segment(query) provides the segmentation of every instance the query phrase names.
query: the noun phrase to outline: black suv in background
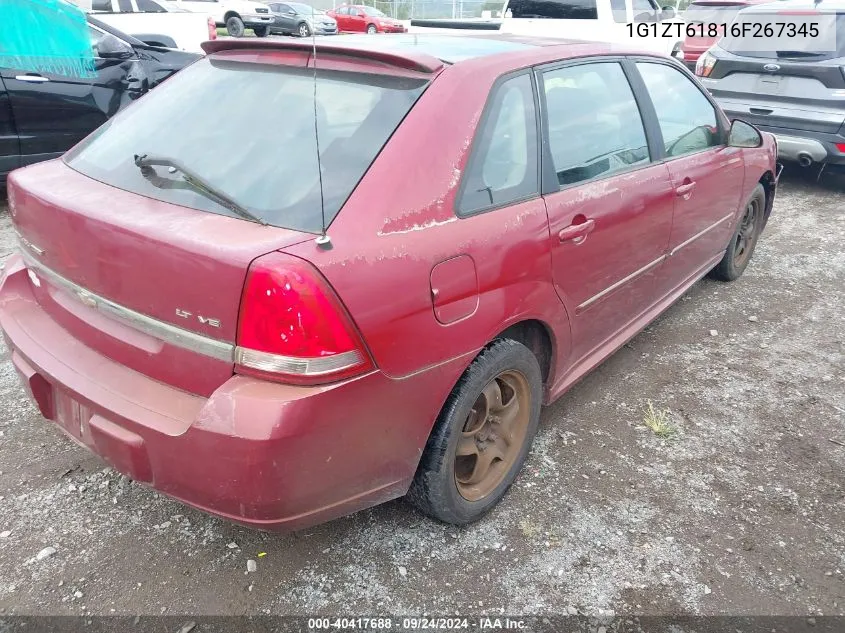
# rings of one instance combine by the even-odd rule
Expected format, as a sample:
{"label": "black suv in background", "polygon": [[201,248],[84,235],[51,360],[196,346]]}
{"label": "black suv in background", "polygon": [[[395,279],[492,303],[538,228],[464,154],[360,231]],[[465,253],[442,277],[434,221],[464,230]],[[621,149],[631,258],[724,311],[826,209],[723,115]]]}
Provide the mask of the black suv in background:
{"label": "black suv in background", "polygon": [[0,68],[0,189],[4,187],[6,175],[16,168],[60,156],[124,107],[185,66],[202,56],[197,54],[148,45],[89,16],[88,23],[94,57],[96,75],[90,78],[69,77],[45,72]]}
{"label": "black suv in background", "polygon": [[802,50],[747,50],[749,40],[728,36],[723,38],[698,59],[695,71],[701,82],[713,95],[730,118],[742,119],[777,136],[779,159],[793,161],[805,166],[820,163],[845,166],[845,0],[783,0],[778,2],[750,7],[739,12],[733,25],[759,24],[763,15],[768,14],[770,20],[786,20],[791,16],[826,15],[821,25],[835,24],[837,51],[815,52],[808,45]]}

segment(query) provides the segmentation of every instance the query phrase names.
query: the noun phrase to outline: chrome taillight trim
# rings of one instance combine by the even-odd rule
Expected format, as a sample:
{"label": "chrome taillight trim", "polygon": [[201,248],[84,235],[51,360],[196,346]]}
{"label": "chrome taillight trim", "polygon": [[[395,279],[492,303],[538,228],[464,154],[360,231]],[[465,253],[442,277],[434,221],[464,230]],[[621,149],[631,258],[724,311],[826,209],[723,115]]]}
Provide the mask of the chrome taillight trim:
{"label": "chrome taillight trim", "polygon": [[235,346],[232,344],[189,331],[148,316],[100,296],[65,278],[35,259],[22,244],[20,249],[27,268],[36,274],[42,276],[53,285],[67,292],[82,303],[116,319],[163,342],[216,359],[233,363]]}
{"label": "chrome taillight trim", "polygon": [[363,362],[364,358],[361,352],[357,350],[353,350],[329,356],[305,358],[278,355],[242,347],[235,347],[235,363],[242,366],[271,373],[280,373],[304,376],[318,376],[330,374],[357,366]]}

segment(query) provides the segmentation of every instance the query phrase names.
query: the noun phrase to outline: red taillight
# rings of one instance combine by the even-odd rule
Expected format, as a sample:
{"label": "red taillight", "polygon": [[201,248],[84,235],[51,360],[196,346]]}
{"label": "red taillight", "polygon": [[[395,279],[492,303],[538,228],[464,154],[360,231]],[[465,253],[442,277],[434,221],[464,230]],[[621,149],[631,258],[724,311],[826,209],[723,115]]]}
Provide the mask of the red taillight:
{"label": "red taillight", "polygon": [[209,40],[217,40],[217,31],[216,24],[213,18],[209,16],[207,21],[208,27],[208,32]]}
{"label": "red taillight", "polygon": [[373,367],[357,330],[336,295],[316,270],[303,260],[279,253],[271,253],[254,262],[248,273],[240,309],[236,355],[236,371],[275,380],[300,384],[315,384],[333,381],[362,373]]}
{"label": "red taillight", "polygon": [[695,70],[695,75],[702,77],[709,77],[717,61],[715,57],[707,51],[700,55],[696,63]]}
{"label": "red taillight", "polygon": [[845,154],[845,143],[839,143],[835,144],[836,147],[839,152]]}

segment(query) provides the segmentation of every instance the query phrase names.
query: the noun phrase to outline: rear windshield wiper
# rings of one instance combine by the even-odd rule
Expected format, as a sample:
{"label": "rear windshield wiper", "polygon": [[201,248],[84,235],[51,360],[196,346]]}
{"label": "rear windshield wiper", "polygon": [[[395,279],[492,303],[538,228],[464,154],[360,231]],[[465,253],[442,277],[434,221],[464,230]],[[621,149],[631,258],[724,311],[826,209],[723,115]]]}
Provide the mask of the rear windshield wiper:
{"label": "rear windshield wiper", "polygon": [[144,173],[146,169],[156,166],[168,167],[181,173],[185,181],[207,196],[213,199],[219,204],[244,218],[266,226],[267,222],[251,212],[236,202],[227,195],[217,190],[191,171],[186,168],[177,161],[169,158],[144,154],[140,155],[135,154],[134,162]]}

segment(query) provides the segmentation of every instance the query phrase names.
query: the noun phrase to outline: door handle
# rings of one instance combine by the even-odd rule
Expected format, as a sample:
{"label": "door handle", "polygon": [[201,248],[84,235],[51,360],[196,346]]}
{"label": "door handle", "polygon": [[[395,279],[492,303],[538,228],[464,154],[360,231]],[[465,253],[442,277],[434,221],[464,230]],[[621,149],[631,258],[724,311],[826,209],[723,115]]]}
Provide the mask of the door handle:
{"label": "door handle", "polygon": [[49,78],[34,74],[27,74],[25,75],[18,75],[14,78],[20,81],[32,83],[39,83],[50,82]]}
{"label": "door handle", "polygon": [[689,181],[681,185],[676,188],[676,192],[677,196],[687,198],[692,191],[696,185],[696,181]]}
{"label": "door handle", "polygon": [[750,107],[749,111],[751,114],[770,115],[774,110],[766,108]]}
{"label": "door handle", "polygon": [[595,221],[592,219],[588,219],[578,224],[573,224],[561,230],[558,235],[560,243],[570,240],[579,245],[595,227]]}

